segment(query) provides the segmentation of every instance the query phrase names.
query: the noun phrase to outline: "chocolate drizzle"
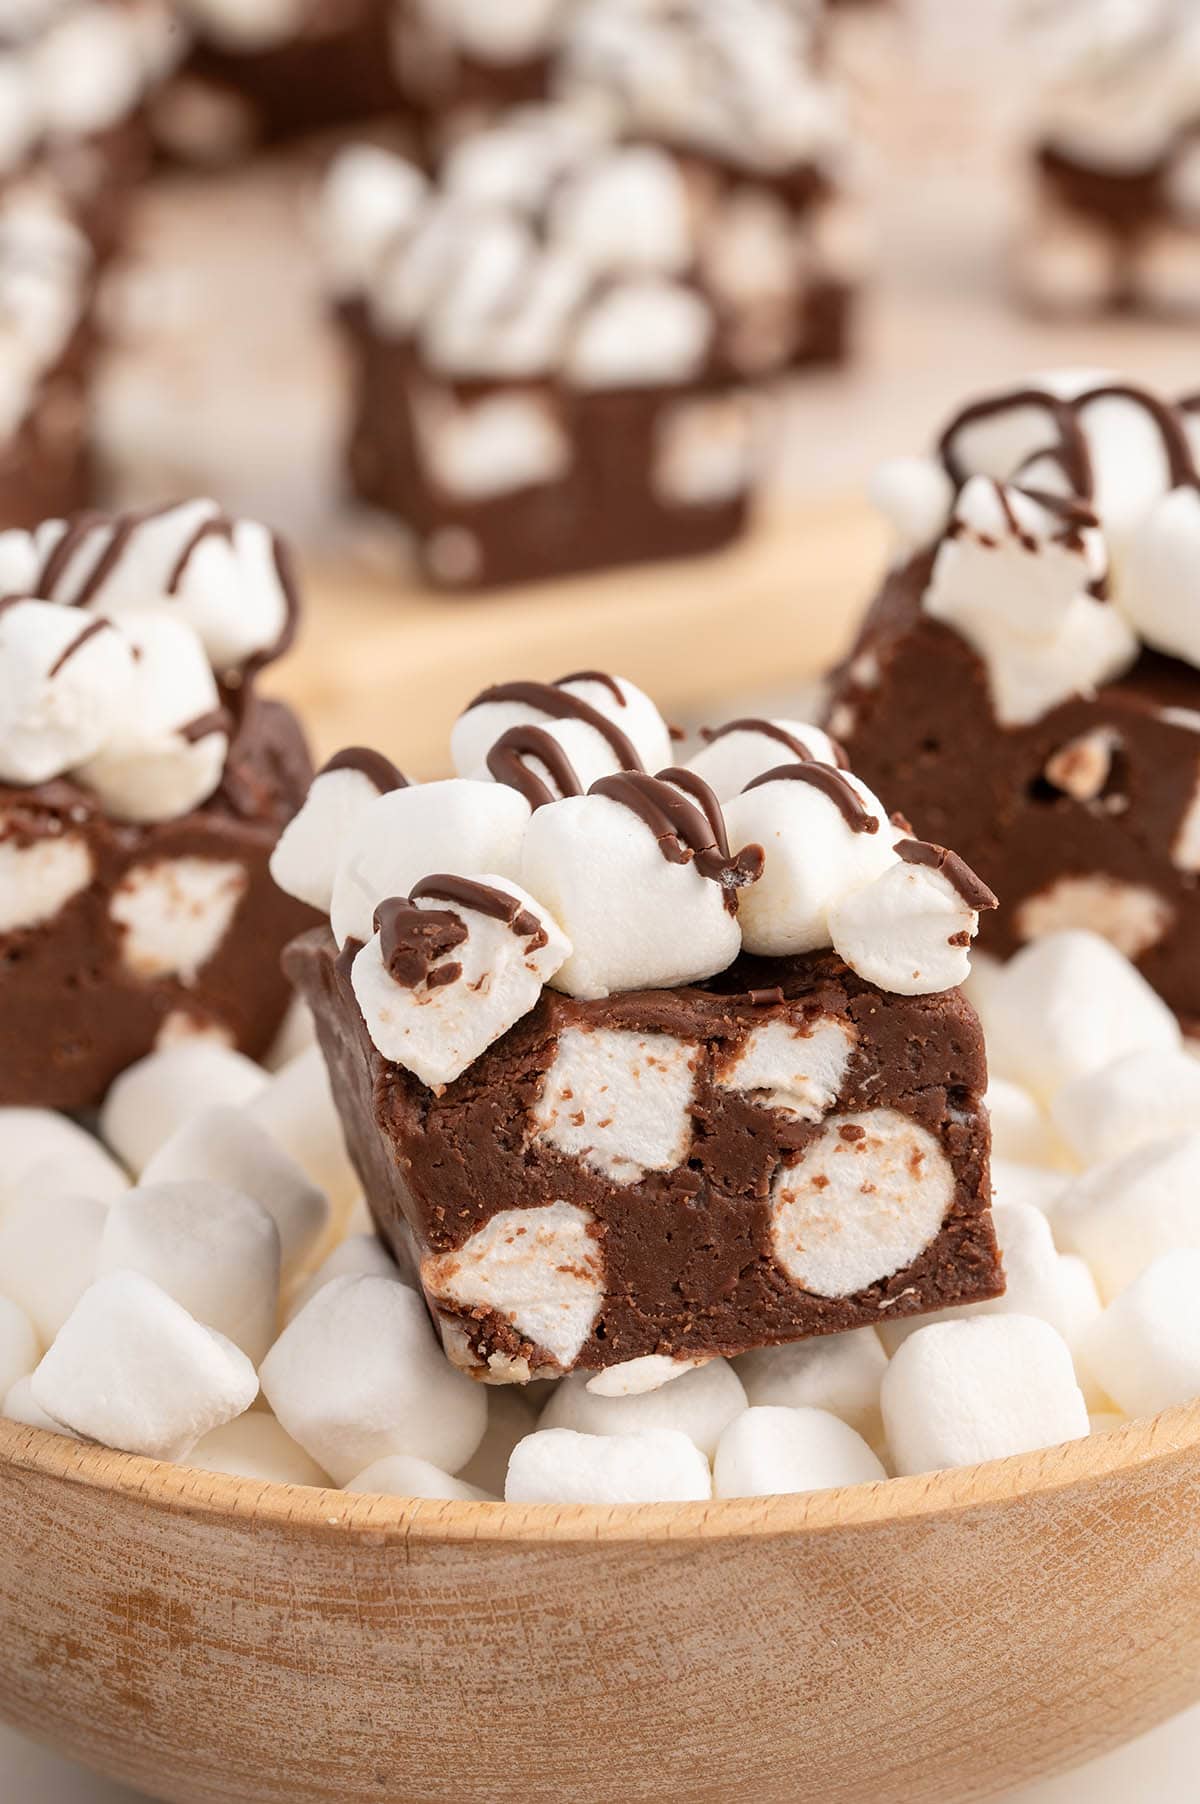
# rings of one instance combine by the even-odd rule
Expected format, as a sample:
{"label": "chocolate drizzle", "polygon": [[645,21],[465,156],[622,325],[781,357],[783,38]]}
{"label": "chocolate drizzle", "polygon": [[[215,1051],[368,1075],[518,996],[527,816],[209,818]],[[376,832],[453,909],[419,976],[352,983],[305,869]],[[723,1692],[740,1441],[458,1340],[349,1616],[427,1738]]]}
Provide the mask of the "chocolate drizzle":
{"label": "chocolate drizzle", "polygon": [[850,830],[859,833],[876,833],[879,828],[879,819],[866,808],[844,774],[832,766],[815,761],[779,765],[760,775],[747,784],[743,794],[774,781],[798,781],[807,783],[817,789],[836,805]]}
{"label": "chocolate drizzle", "polygon": [[59,674],[64,667],[93,637],[109,628],[109,622],[101,618],[96,618],[83,628],[67,645],[60,653],[46,675],[52,679]]}
{"label": "chocolate drizzle", "polygon": [[[743,717],[727,722],[717,728],[703,728],[700,735],[708,744],[737,732],[753,733],[777,742],[790,752],[795,759],[802,762],[813,761],[815,756],[803,742],[785,728],[766,718],[758,717]],[[844,749],[835,741],[831,741],[838,767],[842,769],[849,768]]]}
{"label": "chocolate drizzle", "polygon": [[332,756],[315,775],[319,777],[341,770],[351,770],[363,775],[381,795],[409,787],[409,779],[383,754],[371,748],[353,746],[344,748]]}
{"label": "chocolate drizzle", "polygon": [[998,907],[998,899],[959,855],[950,850],[914,838],[899,841],[895,848],[898,856],[906,863],[923,866],[936,870],[948,881],[968,907],[979,912]]}
{"label": "chocolate drizzle", "polygon": [[201,522],[181,547],[166,582],[166,593],[173,597],[178,594],[192,557],[203,542],[210,538],[218,538],[232,546],[234,535],[232,522],[224,516],[218,515]]}
{"label": "chocolate drizzle", "polygon": [[[583,795],[583,789],[575,769],[559,742],[545,729],[530,723],[518,725],[506,731],[489,750],[486,762],[489,772],[497,782],[514,789],[523,796],[533,810],[567,796]],[[534,758],[546,768],[557,787],[557,794],[527,765],[527,758]]]}
{"label": "chocolate drizzle", "polygon": [[619,706],[623,708],[627,706],[627,700],[617,681],[611,674],[596,670],[580,670],[563,676],[555,680],[555,687],[563,687],[572,682],[590,682],[601,685],[608,689]]}
{"label": "chocolate drizzle", "polygon": [[381,956],[384,967],[395,982],[405,988],[414,989],[424,983],[427,987],[436,988],[457,980],[463,972],[459,962],[437,964],[468,938],[468,929],[458,916],[449,910],[420,909],[406,898],[387,898],[379,904],[374,915],[374,926],[380,937]]}
{"label": "chocolate drizzle", "polygon": [[531,952],[547,944],[547,935],[541,921],[516,898],[508,892],[473,879],[441,873],[423,878],[410,892],[410,899],[414,902],[422,898],[446,902],[454,906],[465,907],[504,924],[518,937],[526,939]]}
{"label": "chocolate drizzle", "polygon": [[[490,703],[516,703],[529,707],[551,719],[575,720],[590,726],[604,738],[622,770],[642,772],[643,765],[632,741],[624,731],[599,710],[581,698],[557,686],[527,679],[490,686],[474,698],[467,710]],[[597,674],[591,680],[601,680]]]}
{"label": "chocolate drizzle", "polygon": [[189,744],[194,744],[213,734],[220,733],[231,734],[232,720],[229,710],[223,707],[218,707],[182,725],[178,730],[181,737]]}
{"label": "chocolate drizzle", "polygon": [[694,863],[699,874],[721,885],[729,912],[736,912],[736,890],[760,879],[766,858],[761,846],[748,845],[733,856],[729,846],[723,815],[716,794],[693,772],[671,769],[652,777],[643,772],[623,772],[597,780],[587,794],[603,796],[629,809],[653,832],[663,857],[672,864]]}

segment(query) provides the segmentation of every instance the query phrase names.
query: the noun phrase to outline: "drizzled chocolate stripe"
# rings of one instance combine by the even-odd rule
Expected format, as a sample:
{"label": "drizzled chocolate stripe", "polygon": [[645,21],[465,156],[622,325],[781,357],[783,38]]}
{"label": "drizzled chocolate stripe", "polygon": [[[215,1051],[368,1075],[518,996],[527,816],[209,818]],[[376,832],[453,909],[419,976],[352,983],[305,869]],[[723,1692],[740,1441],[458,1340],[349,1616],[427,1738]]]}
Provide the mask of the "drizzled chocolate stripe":
{"label": "drizzled chocolate stripe", "polygon": [[462,974],[462,963],[454,962],[432,968],[468,938],[468,929],[455,913],[449,911],[422,909],[406,898],[387,898],[380,903],[374,912],[374,926],[380,937],[380,952],[384,967],[396,983],[413,990],[423,982],[430,988],[440,987],[457,980]]}
{"label": "drizzled chocolate stripe", "polygon": [[[576,771],[559,742],[545,729],[532,724],[521,724],[506,731],[489,750],[486,763],[489,772],[497,782],[514,789],[536,810],[563,797],[584,794]],[[557,795],[524,761],[534,757],[548,770],[557,788]]]}
{"label": "drizzled chocolate stripe", "polygon": [[408,778],[382,753],[367,747],[352,746],[335,753],[317,772],[315,778],[341,770],[351,770],[363,775],[381,795],[410,786]]}
{"label": "drizzled chocolate stripe", "polygon": [[[799,761],[813,761],[815,756],[798,737],[769,719],[758,717],[742,717],[728,722],[716,728],[702,728],[701,736],[707,744],[742,731],[756,734],[779,743]],[[849,769],[848,759],[843,747],[835,741],[831,741],[838,767],[842,769]]]}
{"label": "drizzled chocolate stripe", "polygon": [[79,514],[69,521],[64,532],[43,563],[37,579],[39,590],[47,599],[55,599],[54,591],[77,552],[95,534],[108,527],[109,535],[99,555],[71,600],[71,605],[85,607],[94,599],[112,573],[137,530],[149,522],[163,517],[183,504],[173,502],[111,516],[95,512]]}
{"label": "drizzled chocolate stripe", "polygon": [[574,720],[587,724],[603,736],[623,770],[643,771],[642,762],[630,738],[612,720],[578,696],[555,685],[529,680],[493,685],[476,696],[467,710],[489,703],[512,702],[527,706],[553,719]]}
{"label": "drizzled chocolate stripe", "polygon": [[948,881],[968,907],[979,912],[998,907],[998,899],[961,857],[952,851],[933,844],[913,839],[899,841],[895,848],[898,856],[906,863],[923,866],[936,870]]}
{"label": "drizzled chocolate stripe", "polygon": [[101,618],[96,618],[81,630],[60,653],[58,657],[47,673],[49,679],[53,679],[64,667],[93,637],[109,628],[109,622]]}
{"label": "drizzled chocolate stripe", "polygon": [[535,950],[547,943],[547,935],[538,918],[525,908],[519,899],[507,892],[472,879],[440,872],[422,879],[409,893],[413,903],[422,898],[446,902],[454,906],[466,907],[505,924],[516,936],[529,940],[529,950]]}
{"label": "drizzled chocolate stripe", "polygon": [[868,810],[842,772],[829,765],[814,761],[777,766],[752,780],[745,788],[743,794],[774,781],[798,781],[806,783],[817,789],[836,805],[848,827],[856,833],[876,833],[879,828],[878,818]]}
{"label": "drizzled chocolate stripe", "polygon": [[229,710],[219,707],[196,718],[178,728],[179,735],[188,743],[193,744],[215,733],[231,734],[232,720]]}
{"label": "drizzled chocolate stripe", "polygon": [[219,538],[232,546],[234,534],[233,523],[221,514],[204,520],[197,526],[182,546],[168,576],[165,587],[166,594],[173,597],[177,595],[191,560],[200,545],[210,538]]}
{"label": "drizzled chocolate stripe", "polygon": [[561,687],[572,682],[591,682],[604,686],[610,691],[618,705],[625,708],[628,704],[618,682],[611,674],[596,670],[582,670],[569,673],[555,680],[555,687]]}
{"label": "drizzled chocolate stripe", "polygon": [[654,778],[643,772],[623,772],[597,780],[588,791],[589,796],[603,796],[629,809],[651,830],[666,861],[680,865],[694,860],[697,871],[723,888],[727,909],[736,912],[736,890],[760,879],[766,861],[762,847],[750,844],[734,856],[730,851],[722,812],[716,794],[692,772],[669,770]]}

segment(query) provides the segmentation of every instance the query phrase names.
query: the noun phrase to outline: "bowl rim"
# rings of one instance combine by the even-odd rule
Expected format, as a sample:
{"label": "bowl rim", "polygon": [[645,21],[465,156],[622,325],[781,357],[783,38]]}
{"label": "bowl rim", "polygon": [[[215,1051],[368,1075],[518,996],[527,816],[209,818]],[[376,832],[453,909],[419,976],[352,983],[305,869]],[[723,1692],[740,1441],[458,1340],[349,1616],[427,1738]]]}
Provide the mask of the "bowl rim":
{"label": "bowl rim", "polygon": [[792,1537],[855,1530],[1006,1504],[1116,1475],[1187,1452],[1200,1445],[1200,1400],[1048,1448],[968,1467],[823,1491],[762,1498],[608,1506],[523,1504],[417,1500],[253,1480],[130,1455],[0,1419],[0,1467],[139,1500],[152,1510],[245,1526],[269,1526],[313,1536],[385,1545],[397,1542],[538,1548],[551,1543],[683,1543]]}

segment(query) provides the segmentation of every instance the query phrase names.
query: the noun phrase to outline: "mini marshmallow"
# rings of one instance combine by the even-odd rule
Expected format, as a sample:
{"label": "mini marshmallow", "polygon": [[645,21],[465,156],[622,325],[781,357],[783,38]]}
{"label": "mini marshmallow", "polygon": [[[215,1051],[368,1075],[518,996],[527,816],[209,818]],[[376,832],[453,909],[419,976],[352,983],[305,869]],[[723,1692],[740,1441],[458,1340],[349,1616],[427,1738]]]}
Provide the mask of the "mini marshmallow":
{"label": "mini marshmallow", "polygon": [[541,1405],[539,1394],[548,1387],[536,1382],[531,1385],[491,1386],[487,1392],[488,1417],[486,1431],[478,1449],[459,1474],[460,1480],[480,1490],[489,1497],[503,1497],[507,1469],[512,1452],[517,1443],[535,1430]]}
{"label": "mini marshmallow", "polygon": [[1086,1436],[1089,1426],[1086,1402],[1076,1380],[1069,1350],[1061,1336],[1044,1321],[1015,1314],[933,1324],[913,1334],[895,1354],[884,1377],[881,1398],[888,1445],[898,1474],[915,1474],[1002,1458]]}
{"label": "mini marshmallow", "polygon": [[19,1304],[29,1316],[44,1346],[52,1342],[94,1278],[108,1206],[87,1196],[45,1195],[32,1186],[27,1194],[0,1214],[0,1292]]}
{"label": "mini marshmallow", "polygon": [[[782,778],[749,788],[727,805],[725,812],[730,844],[758,843],[765,849],[766,863],[762,878],[739,895],[739,915],[746,950],[768,956],[808,952],[830,944],[829,911],[844,895],[865,886],[895,862],[894,833],[880,803],[858,779],[845,772],[842,779],[876,827],[868,831],[853,831],[833,798],[809,782]],[[779,766],[794,764],[784,753]]]}
{"label": "mini marshmallow", "polygon": [[1172,1252],[1200,1247],[1200,1133],[1193,1132],[1142,1147],[1087,1172],[1068,1189],[1055,1213],[1055,1226],[1061,1241],[1086,1261],[1106,1302],[1121,1293],[1154,1259]]}
{"label": "mini marshmallow", "polygon": [[22,600],[0,608],[0,781],[25,785],[54,779],[99,753],[124,718],[134,680],[133,655],[128,641],[115,630],[74,609],[36,600]]}
{"label": "mini marshmallow", "polygon": [[112,1205],[104,1224],[96,1265],[97,1276],[119,1270],[135,1271],[152,1280],[200,1323],[221,1333],[258,1365],[274,1339],[279,1296],[280,1244],[278,1228],[262,1204],[241,1192],[204,1180],[153,1184],[133,1190]]}
{"label": "mini marshmallow", "polygon": [[0,1402],[0,1418],[74,1440],[83,1438],[52,1417],[35,1402],[32,1392],[32,1374],[19,1378]]}
{"label": "mini marshmallow", "polygon": [[121,930],[121,959],[126,969],[147,980],[174,977],[189,986],[222,945],[248,887],[248,873],[241,861],[215,859],[203,856],[148,859],[129,867],[113,891],[108,914]]}
{"label": "mini marshmallow", "polygon": [[83,1296],[32,1376],[32,1395],[39,1407],[80,1434],[119,1450],[165,1460],[181,1460],[202,1436],[249,1409],[258,1391],[258,1379],[247,1357],[217,1333],[197,1323],[180,1305],[139,1272],[115,1271],[98,1280]]}
{"label": "mini marshmallow", "polygon": [[907,556],[941,539],[949,523],[955,499],[954,485],[942,462],[931,458],[903,457],[887,461],[876,470],[869,486],[871,503],[884,514],[895,532],[900,555]]}
{"label": "mini marshmallow", "polygon": [[301,1264],[325,1234],[331,1213],[328,1199],[260,1125],[238,1110],[216,1106],[191,1117],[152,1157],[141,1176],[144,1187],[180,1181],[203,1180],[241,1192],[261,1203],[278,1227],[285,1276]]}
{"label": "mini marshmallow", "polygon": [[806,1021],[807,1032],[790,1022],[777,1019],[752,1028],[734,1055],[716,1070],[715,1081],[720,1089],[743,1095],[762,1107],[776,1110],[803,1121],[818,1121],[834,1106],[844,1081],[857,1041],[857,1031],[851,1023],[830,1016]]}
{"label": "mini marshmallow", "polygon": [[992,1196],[994,1204],[1000,1202],[1032,1206],[1052,1220],[1059,1203],[1068,1190],[1071,1180],[1067,1173],[994,1156],[991,1162]]}
{"label": "mini marshmallow", "polygon": [[343,1488],[349,1492],[417,1499],[484,1502],[496,1501],[494,1495],[448,1474],[428,1461],[412,1455],[397,1454],[376,1461],[352,1478]]}
{"label": "mini marshmallow", "polygon": [[530,818],[522,850],[521,882],[548,907],[571,943],[572,952],[553,980],[555,986],[576,997],[600,998],[616,992],[689,983],[719,972],[733,962],[741,943],[738,918],[728,910],[722,885],[700,873],[694,860],[675,864],[666,858],[653,831],[626,806],[604,795],[583,795],[541,807]]}
{"label": "mini marshmallow", "polygon": [[674,1169],[686,1160],[694,1134],[690,1112],[695,1096],[695,1071],[702,1049],[665,1034],[598,1028],[569,1027],[559,1036],[553,1061],[545,1074],[530,1116],[530,1142],[544,1144],[623,1185],[636,1182],[649,1171]]}
{"label": "mini marshmallow", "polygon": [[383,1277],[345,1277],[327,1283],[279,1337],[262,1366],[263,1392],[283,1427],[341,1485],[376,1461],[392,1454],[414,1454],[449,1472],[457,1472],[473,1455],[483,1436],[488,1411],[484,1389],[452,1369],[437,1347],[422,1300],[404,1285]]}
{"label": "mini marshmallow", "polygon": [[39,1339],[31,1319],[23,1308],[6,1296],[0,1295],[0,1396],[5,1396],[20,1379],[32,1373],[40,1357]]}
{"label": "mini marshmallow", "polygon": [[989,996],[985,1024],[990,1054],[999,1072],[1020,1082],[1048,1105],[1063,1086],[1086,1073],[1097,1071],[1122,1054],[1146,1050],[1178,1051],[1182,1041],[1176,1017],[1141,975],[1114,948],[1094,934],[1078,931],[1054,933],[1022,949],[1006,966]]}
{"label": "mini marshmallow", "polygon": [[888,1473],[864,1439],[841,1418],[821,1408],[760,1406],[747,1409],[728,1426],[721,1437],[714,1459],[714,1495],[719,1498],[756,1497],[799,1493],[884,1480]]}
{"label": "mini marshmallow", "polygon": [[339,947],[352,938],[365,944],[374,936],[374,911],[385,898],[406,896],[422,878],[436,872],[471,877],[487,870],[514,881],[520,878],[522,838],[530,818],[529,802],[507,786],[462,779],[450,779],[408,787],[381,797],[369,805],[349,835],[336,874],[331,907],[331,926]]}
{"label": "mini marshmallow", "polygon": [[771,720],[735,722],[713,734],[702,747],[687,760],[685,767],[707,782],[722,803],[732,802],[755,779],[781,764],[790,762],[798,755],[787,741],[796,741],[814,761],[837,766],[839,762],[838,748],[826,732],[808,723],[781,718]]}
{"label": "mini marshmallow", "polygon": [[1200,1396],[1200,1313],[1196,1308],[1197,1289],[1200,1284],[1200,1248],[1181,1249],[1153,1260],[1133,1283],[1120,1293],[1088,1331],[1084,1341],[1085,1357],[1105,1392],[1128,1417],[1149,1416]]}
{"label": "mini marshmallow", "polygon": [[0,1219],[7,1205],[25,1196],[35,1176],[39,1195],[86,1195],[108,1204],[130,1187],[128,1176],[95,1138],[64,1116],[48,1109],[0,1107],[0,1144],[3,1148],[3,1162],[0,1168]]}
{"label": "mini marshmallow", "polygon": [[263,1060],[264,1069],[273,1074],[282,1070],[315,1044],[315,1025],[311,1011],[299,994],[292,994],[283,1021],[269,1050]]}
{"label": "mini marshmallow", "polygon": [[940,868],[897,860],[869,883],[834,902],[828,912],[828,929],[834,949],[858,975],[884,989],[901,995],[921,995],[944,991],[961,983],[970,969],[969,945],[978,929],[978,912]]}
{"label": "mini marshmallow", "polygon": [[879,1393],[888,1358],[878,1335],[871,1327],[843,1333],[820,1336],[803,1342],[758,1348],[743,1355],[734,1363],[751,1407],[772,1406],[790,1409],[810,1408],[835,1414],[864,1437],[878,1438],[880,1426]]}
{"label": "mini marshmallow", "polygon": [[385,760],[364,760],[363,764],[335,762],[316,773],[301,809],[285,827],[270,857],[270,873],[276,884],[288,894],[327,914],[331,909],[336,872],[349,839],[368,808],[382,793],[392,793],[396,787],[408,787],[397,771],[398,782],[383,788]]}
{"label": "mini marshmallow", "polygon": [[604,278],[616,269],[666,275],[685,272],[694,255],[687,188],[677,159],[649,144],[619,147],[576,173],[559,192],[552,203],[550,229],[561,245]]}
{"label": "mini marshmallow", "polygon": [[414,229],[428,193],[428,182],[412,163],[383,148],[363,143],[342,147],[330,164],[321,195],[319,226],[323,256],[336,294],[353,297],[367,289],[387,254]]}
{"label": "mini marshmallow", "polygon": [[375,1233],[353,1233],[342,1240],[297,1291],[287,1307],[287,1321],[293,1320],[321,1289],[337,1277],[378,1275],[402,1282],[409,1281]]}
{"label": "mini marshmallow", "polygon": [[607,389],[673,386],[694,377],[704,365],[716,324],[709,306],[696,291],[679,283],[647,278],[613,283],[593,301],[576,328],[566,362],[567,379],[583,389]]}
{"label": "mini marshmallow", "polygon": [[646,1355],[602,1369],[588,1377],[586,1387],[590,1395],[606,1397],[642,1396],[656,1390],[709,1362],[705,1357],[689,1358],[660,1355]]}
{"label": "mini marshmallow", "polygon": [[1194,603],[1194,574],[1200,555],[1200,496],[1190,487],[1178,487],[1162,498],[1132,538],[1122,568],[1119,596],[1120,609],[1146,644],[1196,666],[1200,665],[1200,637]]}
{"label": "mini marshmallow", "polygon": [[667,1429],[687,1436],[707,1458],[711,1458],[727,1425],[747,1408],[746,1393],[732,1366],[716,1357],[665,1386],[641,1395],[605,1396],[590,1390],[585,1372],[572,1373],[558,1385],[540,1419],[539,1429],[566,1429],[597,1436],[623,1436]]}
{"label": "mini marshmallow", "polygon": [[[548,913],[528,892],[495,873],[481,876],[479,883],[514,900],[513,919],[496,919],[488,909],[431,894],[379,915],[380,927],[355,958],[350,975],[354,992],[371,1040],[384,1057],[405,1067],[433,1089],[454,1081],[492,1044],[537,1004],[543,988],[570,956],[571,944]],[[448,918],[450,943],[442,950],[424,950],[420,935],[435,929],[435,917]]]}
{"label": "mini marshmallow", "polygon": [[187,1455],[187,1464],[192,1468],[272,1483],[325,1487],[329,1485],[329,1477],[283,1429],[272,1415],[254,1408],[206,1434]]}
{"label": "mini marshmallow", "polygon": [[993,1075],[989,1080],[986,1097],[991,1126],[993,1156],[1033,1166],[1050,1166],[1058,1160],[1059,1152],[1055,1134],[1045,1113],[1035,1097],[1021,1086],[1005,1078]]}
{"label": "mini marshmallow", "polygon": [[142,1172],[155,1152],[191,1117],[212,1105],[245,1106],[268,1082],[262,1069],[245,1056],[212,1040],[196,1039],[148,1054],[127,1068],[110,1087],[102,1107],[99,1126],[104,1140],[132,1171]]}
{"label": "mini marshmallow", "polygon": [[22,843],[19,823],[7,839],[11,818],[0,814],[0,934],[35,927],[53,919],[72,898],[87,889],[95,876],[95,862],[86,835],[70,831]]}
{"label": "mini marshmallow", "polygon": [[1053,1123],[1080,1164],[1087,1167],[1108,1162],[1136,1148],[1190,1130],[1200,1118],[1200,1062],[1182,1051],[1150,1050],[1128,1053],[1099,1070],[1084,1074],[1060,1090],[1053,1101]]}
{"label": "mini marshmallow", "polygon": [[711,1475],[707,1459],[686,1435],[669,1429],[644,1430],[638,1433],[606,1435],[579,1434],[564,1428],[541,1429],[519,1442],[510,1459],[504,1495],[507,1502],[605,1505],[656,1502],[704,1501],[712,1496]]}
{"label": "mini marshmallow", "polygon": [[[550,717],[528,701],[487,699],[486,693],[459,716],[451,732],[451,753],[456,771],[462,776],[481,777],[486,774],[488,753],[502,735],[514,726],[535,725],[548,732],[564,747],[583,789],[621,767],[615,751],[601,732],[585,720]],[[560,680],[553,687],[579,699],[618,727],[633,745],[646,771],[668,768],[672,761],[672,744],[668,728],[652,698],[625,677],[612,678],[615,687],[584,674]]]}
{"label": "mini marshmallow", "polygon": [[273,1074],[268,1083],[252,1097],[243,1110],[329,1199],[338,1220],[345,1218],[359,1194],[358,1180],[346,1149],[341,1120],[334,1103],[328,1072],[320,1048],[313,1044]]}
{"label": "mini marshmallow", "polygon": [[218,690],[200,639],[183,620],[143,613],[122,623],[136,653],[132,682],[115,727],[100,750],[78,764],[77,778],[97,795],[107,811],[117,818],[143,824],[180,817],[206,801],[220,784],[229,744],[228,724],[221,718]]}

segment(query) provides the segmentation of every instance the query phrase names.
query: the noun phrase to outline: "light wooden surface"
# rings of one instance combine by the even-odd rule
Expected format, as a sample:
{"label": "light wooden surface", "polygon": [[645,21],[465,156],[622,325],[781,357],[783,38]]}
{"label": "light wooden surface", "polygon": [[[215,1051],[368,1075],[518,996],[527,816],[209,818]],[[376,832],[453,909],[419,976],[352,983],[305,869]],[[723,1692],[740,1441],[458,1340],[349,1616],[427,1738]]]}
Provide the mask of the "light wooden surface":
{"label": "light wooden surface", "polygon": [[499,1796],[539,1804],[688,1800],[686,1804],[963,1804],[1109,1749],[1200,1697],[1200,1405],[1088,1441],[969,1471],[792,1499],[615,1510],[414,1503],[266,1486],[163,1467],[0,1424],[0,1716],[98,1768],[179,1804],[491,1804]]}

